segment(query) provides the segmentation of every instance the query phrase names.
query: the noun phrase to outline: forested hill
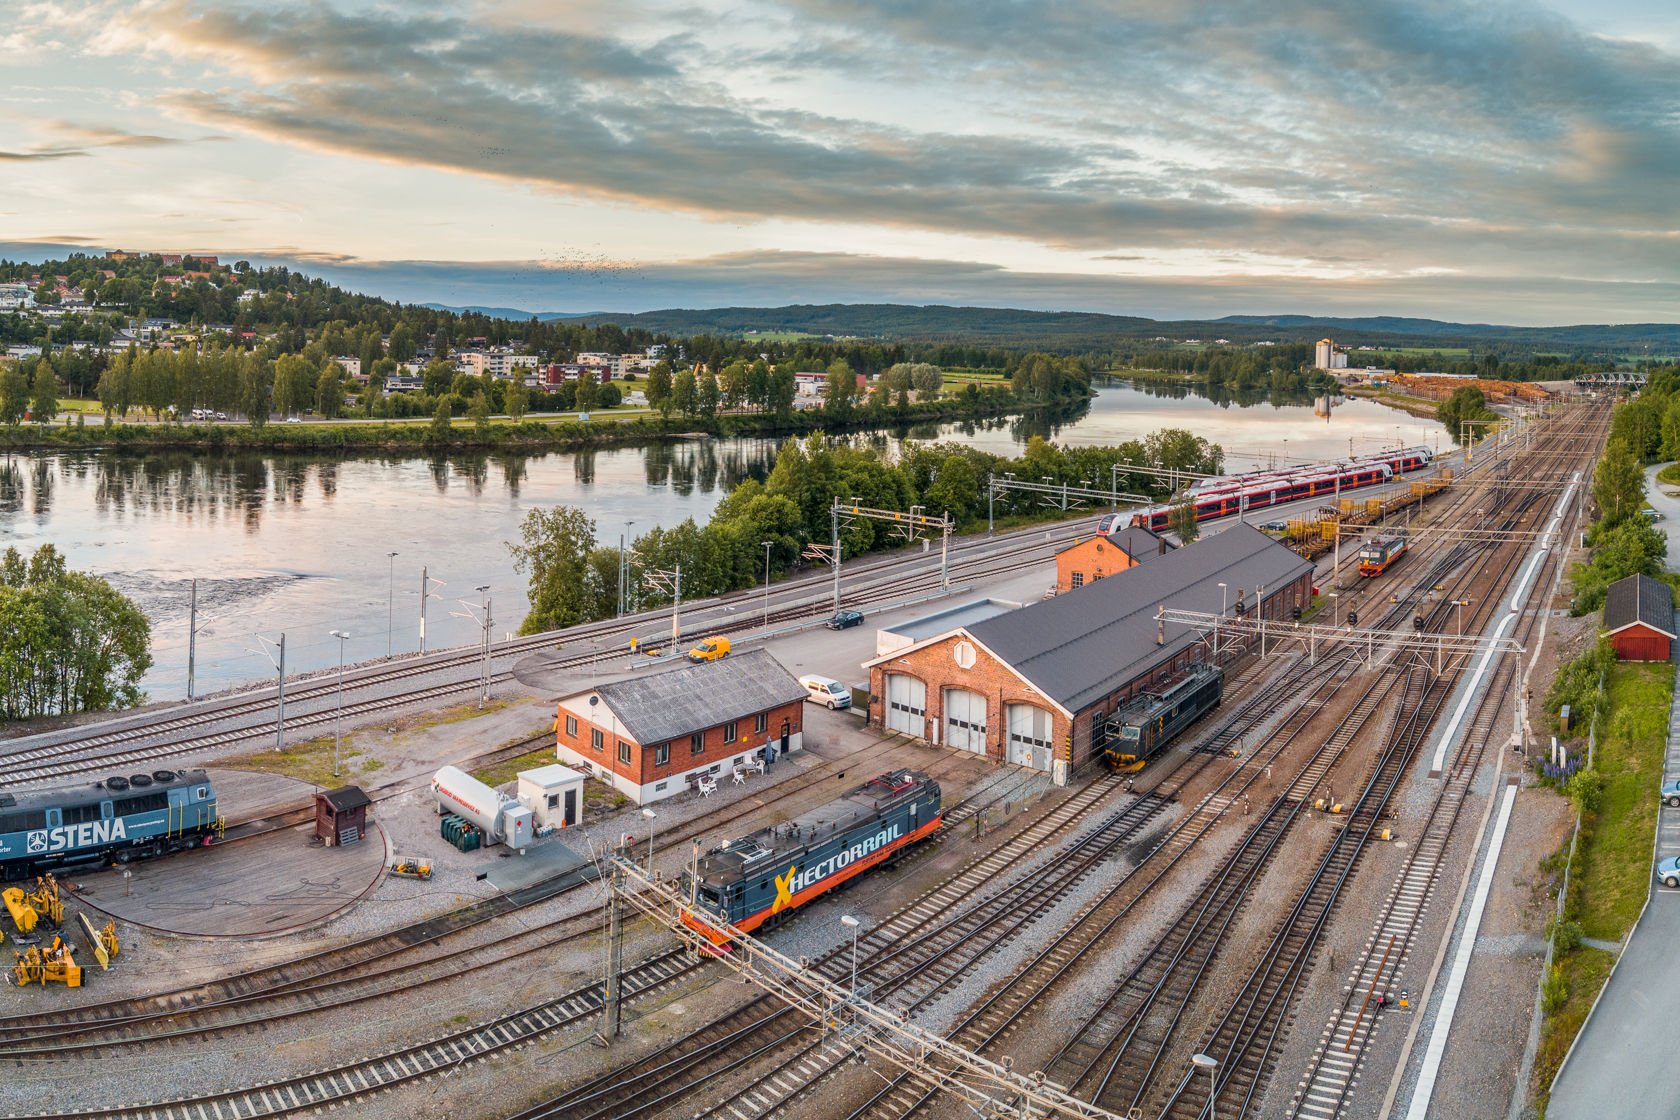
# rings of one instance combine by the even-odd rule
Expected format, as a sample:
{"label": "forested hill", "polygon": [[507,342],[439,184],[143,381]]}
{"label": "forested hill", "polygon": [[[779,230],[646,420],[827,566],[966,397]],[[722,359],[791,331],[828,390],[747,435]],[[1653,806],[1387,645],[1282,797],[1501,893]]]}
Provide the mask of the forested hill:
{"label": "forested hill", "polygon": [[971,341],[998,345],[1101,350],[1122,342],[1194,339],[1203,342],[1311,341],[1324,334],[1369,344],[1460,347],[1477,344],[1524,349],[1556,349],[1582,355],[1629,354],[1649,349],[1654,356],[1680,350],[1680,324],[1598,324],[1528,327],[1384,316],[1344,318],[1297,315],[1234,315],[1215,320],[1158,321],[1147,318],[1089,312],[1052,312],[999,308],[878,304],[822,304],[759,308],[671,309],[638,313],[536,314],[508,308],[435,308],[501,317],[612,324],[670,336],[709,334],[731,336],[804,334],[820,336],[935,341]]}

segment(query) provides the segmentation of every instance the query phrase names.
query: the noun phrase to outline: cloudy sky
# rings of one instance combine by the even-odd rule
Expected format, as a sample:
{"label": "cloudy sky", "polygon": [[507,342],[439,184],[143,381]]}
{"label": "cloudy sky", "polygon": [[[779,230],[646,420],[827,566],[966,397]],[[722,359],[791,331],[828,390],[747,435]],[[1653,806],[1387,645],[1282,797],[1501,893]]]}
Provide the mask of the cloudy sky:
{"label": "cloudy sky", "polygon": [[1680,320],[1680,5],[1672,1],[1322,0],[492,0],[418,3],[21,0],[0,29],[0,251],[15,256],[69,246],[196,250],[295,261],[353,286],[405,299],[572,311],[840,301],[972,303],[1182,317],[1243,313],[1402,314],[1516,323]]}

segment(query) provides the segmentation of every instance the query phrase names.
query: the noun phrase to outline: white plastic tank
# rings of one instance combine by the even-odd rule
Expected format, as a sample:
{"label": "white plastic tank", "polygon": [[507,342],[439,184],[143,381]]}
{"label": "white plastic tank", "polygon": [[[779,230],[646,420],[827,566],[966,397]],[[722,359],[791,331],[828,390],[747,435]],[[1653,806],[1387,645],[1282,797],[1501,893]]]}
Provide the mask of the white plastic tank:
{"label": "white plastic tank", "polygon": [[501,818],[501,807],[506,798],[502,794],[454,766],[445,766],[434,775],[431,786],[439,806],[443,812],[456,814],[471,822],[485,832],[487,841],[494,844],[502,839]]}

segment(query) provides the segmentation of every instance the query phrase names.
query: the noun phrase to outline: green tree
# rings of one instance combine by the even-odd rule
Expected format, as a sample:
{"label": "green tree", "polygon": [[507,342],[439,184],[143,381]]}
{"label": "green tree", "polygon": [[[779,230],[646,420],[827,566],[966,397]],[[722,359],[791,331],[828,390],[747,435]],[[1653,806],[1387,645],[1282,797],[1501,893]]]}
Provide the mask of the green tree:
{"label": "green tree", "polygon": [[577,382],[574,399],[574,406],[579,413],[588,413],[597,406],[600,393],[599,375],[593,368],[585,367]]}
{"label": "green tree", "polygon": [[521,377],[516,376],[510,380],[504,392],[504,404],[507,415],[516,423],[522,420],[529,407],[529,391]]}
{"label": "green tree", "polygon": [[398,364],[413,360],[416,352],[416,342],[413,330],[405,323],[398,323],[391,329],[387,349],[388,355]]}
{"label": "green tree", "polygon": [[241,363],[238,385],[238,407],[246,416],[253,427],[263,427],[268,421],[272,410],[273,376],[273,364],[266,359],[249,354]]}
{"label": "green tree", "polygon": [[56,287],[50,281],[44,281],[34,290],[33,297],[35,303],[41,305],[55,305],[59,303],[59,295]]}
{"label": "green tree", "polygon": [[708,371],[697,379],[696,411],[700,417],[711,418],[717,415],[721,398],[718,380]]}
{"label": "green tree", "polygon": [[679,412],[686,418],[693,418],[698,404],[697,377],[692,371],[686,369],[677,373],[673,381],[670,401],[673,409]]}
{"label": "green tree", "polygon": [[143,698],[137,684],[151,664],[148,620],[140,609],[101,578],[70,570],[53,547],[45,544],[26,560],[14,547],[0,557],[0,616],[8,621],[0,630],[0,719],[13,720],[132,706]]}
{"label": "green tree", "polygon": [[1599,508],[1601,521],[1607,526],[1613,526],[1632,517],[1640,516],[1646,499],[1644,473],[1636,456],[1622,439],[1611,439],[1594,473],[1593,497]]}
{"label": "green tree", "polygon": [[911,386],[921,395],[928,397],[937,396],[942,388],[943,376],[941,369],[936,365],[924,362],[912,364],[909,371]]}
{"label": "green tree", "polygon": [[660,413],[662,417],[668,416],[672,406],[672,371],[669,363],[661,361],[650,371],[646,391],[649,405]]}
{"label": "green tree", "polygon": [[337,418],[343,415],[346,391],[341,376],[342,367],[335,363],[330,363],[321,373],[318,378],[315,407],[318,414],[324,417]]}
{"label": "green tree", "polygon": [[435,444],[445,443],[451,438],[452,428],[452,411],[450,398],[446,397],[439,397],[428,432],[428,439]]}
{"label": "green tree", "polygon": [[12,428],[21,423],[28,409],[30,390],[28,379],[17,362],[0,365],[0,423]]}
{"label": "green tree", "polygon": [[1172,506],[1169,522],[1170,526],[1184,544],[1192,543],[1200,533],[1194,505],[1191,501],[1185,500]]}
{"label": "green tree", "polygon": [[597,597],[591,585],[589,555],[596,547],[596,523],[578,508],[563,506],[548,510],[530,509],[521,523],[521,542],[507,544],[517,571],[527,576],[530,610],[521,626],[521,634],[535,634],[592,620]]}
{"label": "green tree", "polygon": [[58,380],[50,360],[43,355],[36,368],[31,392],[33,419],[38,424],[48,424],[59,414]]}
{"label": "green tree", "polygon": [[1482,422],[1495,420],[1498,416],[1486,406],[1483,392],[1474,386],[1462,386],[1454,391],[1437,409],[1438,420],[1447,427],[1454,441],[1465,442],[1467,437],[1474,440],[1474,431]]}
{"label": "green tree", "polygon": [[467,416],[472,420],[476,435],[482,439],[489,435],[491,424],[491,410],[487,395],[481,390],[472,397]]}

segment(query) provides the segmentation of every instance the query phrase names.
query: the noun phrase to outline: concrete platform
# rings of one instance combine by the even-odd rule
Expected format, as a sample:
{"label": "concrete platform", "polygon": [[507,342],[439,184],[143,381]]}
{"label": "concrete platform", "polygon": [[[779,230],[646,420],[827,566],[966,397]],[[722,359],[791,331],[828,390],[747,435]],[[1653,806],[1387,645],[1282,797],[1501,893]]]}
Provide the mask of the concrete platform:
{"label": "concrete platform", "polygon": [[311,844],[312,824],[130,865],[131,879],[125,883],[121,870],[107,870],[71,876],[67,884],[76,901],[111,917],[161,933],[193,937],[263,938],[283,935],[318,925],[352,906],[379,885],[389,861],[387,837],[374,820],[369,822],[369,834],[359,843],[336,849]]}
{"label": "concrete platform", "polygon": [[589,860],[557,838],[552,837],[535,844],[522,856],[512,854],[505,847],[497,846],[487,850],[491,857],[486,860],[482,869],[490,883],[503,892],[510,892],[584,868]]}

